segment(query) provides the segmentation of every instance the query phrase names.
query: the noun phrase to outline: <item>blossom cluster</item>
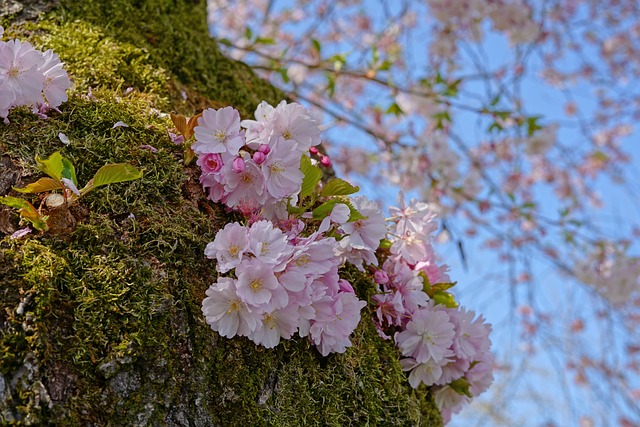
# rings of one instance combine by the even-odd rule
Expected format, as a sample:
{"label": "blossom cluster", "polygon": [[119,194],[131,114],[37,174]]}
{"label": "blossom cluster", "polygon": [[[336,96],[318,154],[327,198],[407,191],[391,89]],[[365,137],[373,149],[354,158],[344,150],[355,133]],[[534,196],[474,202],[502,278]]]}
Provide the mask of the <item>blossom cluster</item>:
{"label": "blossom cluster", "polygon": [[236,335],[245,336],[255,342],[269,348],[276,346],[282,339],[290,339],[296,333],[302,337],[308,336],[324,356],[332,352],[343,352],[351,345],[349,336],[360,321],[360,310],[367,304],[357,298],[350,284],[339,277],[337,272],[342,260],[334,253],[335,239],[322,237],[318,232],[304,238],[297,232],[303,228],[292,229],[288,235],[268,221],[260,220],[247,227],[236,223],[228,224],[218,232],[213,242],[207,245],[205,253],[208,257],[217,259],[217,268],[220,273],[235,270],[235,278],[220,278],[207,291],[207,296],[203,302],[203,312],[208,323],[223,336],[231,338]]}
{"label": "blossom cluster", "polygon": [[[300,104],[282,102],[275,108],[264,102],[257,107],[254,120],[240,121],[239,113],[231,107],[205,110],[194,129],[196,142],[192,145],[202,171],[201,181],[210,199],[241,211],[253,221],[249,227],[236,223],[227,225],[206,248],[205,255],[216,260],[219,273],[232,272],[236,278],[221,278],[208,289],[203,305],[203,313],[214,330],[227,337],[246,336],[257,344],[270,348],[278,344],[281,338],[289,339],[296,333],[311,340],[324,356],[332,352],[343,352],[351,345],[349,337],[359,322],[361,309],[367,304],[357,298],[350,284],[338,276],[338,269],[345,259],[371,259],[384,233],[384,219],[380,213],[372,218],[349,222],[350,210],[346,204],[336,204],[316,232],[304,236],[304,222],[289,217],[286,209],[291,200],[296,200],[302,184],[301,158],[320,143],[320,131],[314,120]],[[323,235],[333,224],[345,230],[341,242]],[[377,219],[377,233],[371,238],[367,232]],[[362,203],[364,211],[366,202],[359,199],[353,203]]]}
{"label": "blossom cluster", "polygon": [[308,155],[309,149],[320,143],[320,131],[315,121],[304,107],[296,103],[287,104],[284,100],[276,108],[262,101],[255,113],[256,120],[245,120],[241,122],[238,111],[229,106],[218,110],[206,109],[194,130],[196,141],[191,147],[198,156],[197,162],[202,170],[201,182],[212,200],[244,212],[254,211],[262,209],[269,218],[286,217],[285,205],[279,202],[295,195],[299,191],[303,177],[300,167],[300,159],[303,154]]}
{"label": "blossom cluster", "polygon": [[640,257],[629,256],[623,248],[608,244],[602,244],[582,259],[576,262],[574,273],[579,280],[595,289],[601,296],[609,301],[612,305],[617,306],[633,303],[635,297],[640,295]]}
{"label": "blossom cluster", "polygon": [[[0,40],[0,117],[6,119],[11,109],[20,106],[30,107],[36,112],[44,113],[50,108],[56,108],[68,99],[66,92],[71,86],[70,80],[58,55],[50,49],[44,52],[35,49],[30,43],[14,39],[7,41]],[[0,39],[5,31],[0,26]]]}
{"label": "blossom cluster", "polygon": [[382,338],[389,338],[385,331],[391,330],[395,331],[394,339],[404,357],[401,361],[404,370],[409,372],[409,383],[416,389],[421,383],[433,387],[438,405],[445,420],[461,409],[462,405],[488,388],[492,381],[493,356],[490,351],[490,326],[484,323],[482,316],[476,318],[474,312],[447,303],[448,294],[442,290],[432,292],[432,299],[424,289],[445,289],[451,285],[446,266],[437,264],[430,236],[436,230],[435,217],[426,204],[412,200],[407,206],[401,191],[398,197],[399,207],[390,207],[392,225],[389,235],[394,236],[390,241],[390,254],[380,269],[374,271],[374,279],[380,288],[380,293],[372,297],[375,302],[375,321]]}

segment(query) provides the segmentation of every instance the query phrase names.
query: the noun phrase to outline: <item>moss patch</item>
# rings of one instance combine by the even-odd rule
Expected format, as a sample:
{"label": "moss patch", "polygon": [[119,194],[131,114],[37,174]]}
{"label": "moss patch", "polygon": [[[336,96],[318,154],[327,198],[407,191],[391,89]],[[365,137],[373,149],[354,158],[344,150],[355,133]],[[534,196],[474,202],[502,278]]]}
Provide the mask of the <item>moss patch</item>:
{"label": "moss patch", "polygon": [[[20,186],[36,179],[34,155],[47,156],[58,150],[75,164],[82,185],[106,162],[129,162],[144,170],[143,179],[102,188],[83,198],[71,212],[78,223],[68,233],[36,235],[11,241],[8,228],[0,236],[0,423],[23,425],[245,425],[250,426],[441,425],[440,417],[428,393],[411,390],[397,360],[397,351],[391,343],[380,340],[366,313],[353,338],[354,346],[344,354],[323,358],[304,339],[290,340],[269,351],[243,338],[223,340],[205,324],[200,309],[205,290],[216,277],[212,262],[204,258],[203,249],[220,227],[234,218],[201,196],[195,170],[182,164],[182,153],[166,136],[167,118],[158,112],[174,108],[190,113],[202,103],[236,106],[247,117],[263,98],[274,104],[282,97],[278,91],[255,77],[247,67],[222,57],[205,36],[204,5],[185,1],[150,0],[68,2],[39,22],[10,27],[8,34],[28,39],[41,48],[54,48],[67,64],[77,87],[61,110],[45,121],[24,110],[11,111],[11,125],[0,125],[0,148],[20,170],[11,185]],[[362,296],[372,285],[352,270],[350,276]],[[19,226],[17,216],[0,207],[13,230]],[[72,142],[65,147],[57,137],[62,131]],[[112,129],[117,120],[130,127]],[[181,97],[182,89],[190,95],[186,103]],[[131,86],[136,90],[124,96],[123,90]],[[156,147],[155,153],[141,145]]]}

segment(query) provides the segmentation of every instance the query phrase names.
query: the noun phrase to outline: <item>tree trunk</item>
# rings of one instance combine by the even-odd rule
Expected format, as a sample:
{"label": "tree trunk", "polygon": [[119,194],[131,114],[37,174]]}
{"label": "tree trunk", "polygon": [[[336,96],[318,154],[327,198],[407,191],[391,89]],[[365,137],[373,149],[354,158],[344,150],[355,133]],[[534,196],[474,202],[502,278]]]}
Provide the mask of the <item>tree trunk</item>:
{"label": "tree trunk", "polygon": [[[203,256],[204,247],[233,216],[203,197],[194,167],[183,165],[181,149],[172,144],[165,131],[171,124],[164,113],[174,110],[190,115],[200,107],[233,105],[247,118],[262,99],[275,104],[285,96],[255,76],[247,66],[223,57],[207,35],[204,2],[182,0],[7,1],[0,6],[0,23],[5,26],[5,37],[29,41],[41,50],[51,48],[62,57],[75,85],[68,101],[45,121],[20,108],[11,112],[9,125],[0,125],[0,196],[39,177],[33,158],[60,151],[75,164],[79,183],[84,184],[106,162],[129,162],[145,170],[143,179],[94,191],[64,214],[64,227],[14,240],[8,236],[20,227],[16,213],[0,207],[0,424],[81,426],[100,425],[258,426],[317,425],[441,425],[440,416],[428,392],[411,390],[399,365],[396,348],[378,337],[367,310],[352,340],[354,345],[345,354],[322,357],[304,338],[287,341],[270,351],[241,338],[222,339],[206,325],[200,309],[205,290],[216,277],[213,263]],[[371,290],[371,284],[356,272],[345,271],[362,298]],[[66,134],[72,143],[63,146],[58,133]],[[120,120],[129,127],[112,127]]]}

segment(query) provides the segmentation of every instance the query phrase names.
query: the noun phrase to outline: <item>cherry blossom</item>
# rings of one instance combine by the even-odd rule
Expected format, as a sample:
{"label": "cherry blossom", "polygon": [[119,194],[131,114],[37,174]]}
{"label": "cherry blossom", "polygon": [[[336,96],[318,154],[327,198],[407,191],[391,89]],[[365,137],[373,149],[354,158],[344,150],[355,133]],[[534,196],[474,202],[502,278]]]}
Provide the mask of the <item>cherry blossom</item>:
{"label": "cherry blossom", "polygon": [[203,111],[202,115],[198,120],[198,125],[194,129],[196,141],[192,146],[193,150],[198,154],[215,153],[228,153],[232,155],[237,155],[238,151],[245,143],[243,136],[240,129],[240,117],[238,111],[230,107],[227,107],[216,110],[210,108]]}
{"label": "cherry blossom", "polygon": [[253,331],[257,328],[257,316],[249,311],[247,305],[238,297],[234,279],[221,277],[216,283],[212,284],[206,292],[207,297],[203,300],[202,307],[202,311],[209,325],[222,336],[230,338],[236,335],[248,336]]}

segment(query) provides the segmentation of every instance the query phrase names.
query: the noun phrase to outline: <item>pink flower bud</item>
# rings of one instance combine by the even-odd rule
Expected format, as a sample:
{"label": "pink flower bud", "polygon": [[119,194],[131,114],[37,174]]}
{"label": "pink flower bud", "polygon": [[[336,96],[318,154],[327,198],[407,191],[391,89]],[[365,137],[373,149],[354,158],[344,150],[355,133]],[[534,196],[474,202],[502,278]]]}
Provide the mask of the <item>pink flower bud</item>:
{"label": "pink flower bud", "polygon": [[240,156],[233,161],[232,166],[232,170],[237,173],[239,173],[243,172],[245,168],[245,163],[244,161]]}
{"label": "pink flower bud", "polygon": [[266,159],[266,155],[262,152],[258,151],[253,154],[253,158],[254,162],[258,165],[261,165]]}
{"label": "pink flower bud", "polygon": [[216,154],[206,153],[198,157],[197,163],[205,174],[212,173],[216,173],[220,171],[223,165],[222,158],[220,154]]}
{"label": "pink flower bud", "polygon": [[325,155],[326,156],[322,156],[320,163],[325,167],[330,167],[331,165],[331,161],[329,157]]}
{"label": "pink flower bud", "polygon": [[312,146],[312,147],[309,148],[310,153],[316,155],[318,154],[318,150],[317,148]]}
{"label": "pink flower bud", "polygon": [[261,144],[258,149],[258,152],[260,152],[264,154],[265,155],[269,154],[271,150],[270,146],[266,144]]}
{"label": "pink flower bud", "polygon": [[377,270],[374,274],[374,279],[376,283],[380,284],[384,284],[388,283],[389,279],[388,276],[385,271],[381,270]]}

